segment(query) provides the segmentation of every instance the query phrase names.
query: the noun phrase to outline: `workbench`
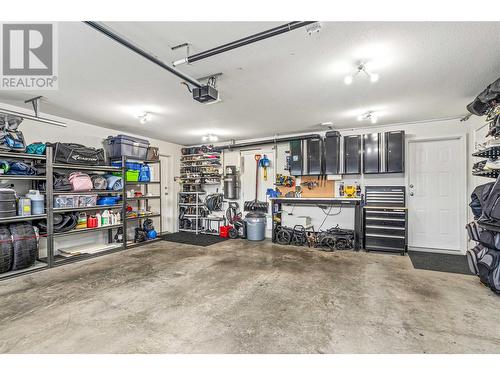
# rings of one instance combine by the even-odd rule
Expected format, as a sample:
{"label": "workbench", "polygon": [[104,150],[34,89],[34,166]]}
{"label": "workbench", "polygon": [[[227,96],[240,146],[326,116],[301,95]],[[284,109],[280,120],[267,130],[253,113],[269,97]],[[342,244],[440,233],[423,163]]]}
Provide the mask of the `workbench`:
{"label": "workbench", "polygon": [[276,243],[275,232],[276,222],[281,223],[282,207],[283,204],[311,206],[317,206],[354,207],[354,250],[360,250],[362,242],[362,237],[363,233],[362,228],[362,221],[361,198],[271,198],[272,210],[272,241]]}

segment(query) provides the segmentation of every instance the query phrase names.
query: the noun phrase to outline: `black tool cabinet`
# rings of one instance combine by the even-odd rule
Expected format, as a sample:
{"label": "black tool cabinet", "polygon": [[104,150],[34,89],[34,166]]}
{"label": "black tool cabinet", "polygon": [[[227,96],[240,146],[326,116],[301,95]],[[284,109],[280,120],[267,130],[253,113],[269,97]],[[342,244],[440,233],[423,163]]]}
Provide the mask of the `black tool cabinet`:
{"label": "black tool cabinet", "polygon": [[366,186],[365,191],[364,222],[364,247],[366,251],[400,252],[403,256],[407,250],[407,209],[405,206],[405,186]]}

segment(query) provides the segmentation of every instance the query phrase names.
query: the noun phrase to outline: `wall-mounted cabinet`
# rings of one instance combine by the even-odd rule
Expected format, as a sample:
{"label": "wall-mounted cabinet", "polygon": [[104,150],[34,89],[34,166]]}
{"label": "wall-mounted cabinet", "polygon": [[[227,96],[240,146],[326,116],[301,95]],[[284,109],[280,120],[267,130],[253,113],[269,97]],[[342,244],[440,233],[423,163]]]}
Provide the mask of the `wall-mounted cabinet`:
{"label": "wall-mounted cabinet", "polygon": [[405,131],[390,131],[392,132],[364,134],[362,137],[363,153],[363,173],[367,174],[388,173],[404,173],[405,157],[404,143],[405,143]]}
{"label": "wall-mounted cabinet", "polygon": [[324,173],[328,175],[336,175],[340,174],[340,158],[341,138],[339,132],[333,131],[335,132],[327,132],[324,142]]}
{"label": "wall-mounted cabinet", "polygon": [[365,134],[362,136],[363,144],[363,173],[367,174],[380,173],[381,171],[381,158],[380,151],[381,133],[373,133],[371,134]]}
{"label": "wall-mounted cabinet", "polygon": [[353,135],[351,136],[344,136],[344,174],[361,174],[361,135]]}
{"label": "wall-mounted cabinet", "polygon": [[290,174],[293,176],[301,176],[303,172],[303,163],[302,152],[303,154],[302,140],[295,140],[290,142]]}
{"label": "wall-mounted cabinet", "polygon": [[322,174],[323,145],[323,141],[320,137],[316,139],[308,139],[306,142],[306,168],[305,175],[318,175]]}
{"label": "wall-mounted cabinet", "polygon": [[385,133],[385,173],[404,173],[405,167],[405,131],[392,131]]}

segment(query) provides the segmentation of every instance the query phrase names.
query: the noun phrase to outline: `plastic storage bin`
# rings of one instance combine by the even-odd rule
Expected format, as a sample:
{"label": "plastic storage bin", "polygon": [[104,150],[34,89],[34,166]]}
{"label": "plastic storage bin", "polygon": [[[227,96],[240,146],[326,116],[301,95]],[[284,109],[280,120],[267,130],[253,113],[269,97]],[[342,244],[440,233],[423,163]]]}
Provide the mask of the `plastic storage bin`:
{"label": "plastic storage bin", "polygon": [[105,141],[107,151],[110,158],[119,158],[123,156],[134,158],[138,160],[145,160],[147,156],[147,152],[149,145],[149,141],[142,139],[120,134],[122,135],[115,136],[117,137],[109,136]]}
{"label": "plastic storage bin", "polygon": [[[136,170],[141,170],[141,169],[143,165],[142,163],[134,162],[126,162],[125,165],[127,169]],[[122,162],[120,161],[114,161],[110,164],[115,167],[120,167],[122,166]]]}
{"label": "plastic storage bin", "polygon": [[136,170],[127,170],[126,173],[126,181],[129,182],[138,182],[139,180],[140,171]]}

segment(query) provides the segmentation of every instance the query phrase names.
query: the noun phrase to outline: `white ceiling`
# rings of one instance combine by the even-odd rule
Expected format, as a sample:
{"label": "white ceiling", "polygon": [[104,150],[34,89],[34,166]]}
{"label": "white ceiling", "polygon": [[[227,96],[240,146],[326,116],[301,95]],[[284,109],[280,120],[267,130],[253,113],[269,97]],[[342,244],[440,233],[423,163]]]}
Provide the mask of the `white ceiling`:
{"label": "white ceiling", "polygon": [[[315,124],[332,120],[337,128],[366,126],[370,123],[356,121],[357,115],[370,110],[377,111],[380,125],[459,116],[466,113],[465,105],[489,83],[500,76],[500,49],[498,42],[500,23],[444,22],[395,23],[387,22],[324,22],[321,33],[311,36],[301,29],[218,55],[178,69],[196,78],[219,72],[224,73],[218,84],[222,103],[206,105],[194,101],[178,78],[125,48],[82,23],[67,22],[59,24],[59,90],[43,92],[0,91],[0,102],[18,105],[27,98],[42,94],[46,99],[42,112],[183,144],[197,144],[205,133],[214,133],[223,140],[240,139],[316,130]],[[243,22],[114,22],[107,25],[168,63],[185,56],[183,50],[172,51],[169,47],[186,42],[192,43],[191,54],[285,23]],[[358,60],[368,61],[380,76],[380,81],[372,85],[367,78],[358,77],[350,87],[343,84],[344,75],[354,70]],[[141,111],[151,111],[153,120],[142,126],[134,116]]]}

